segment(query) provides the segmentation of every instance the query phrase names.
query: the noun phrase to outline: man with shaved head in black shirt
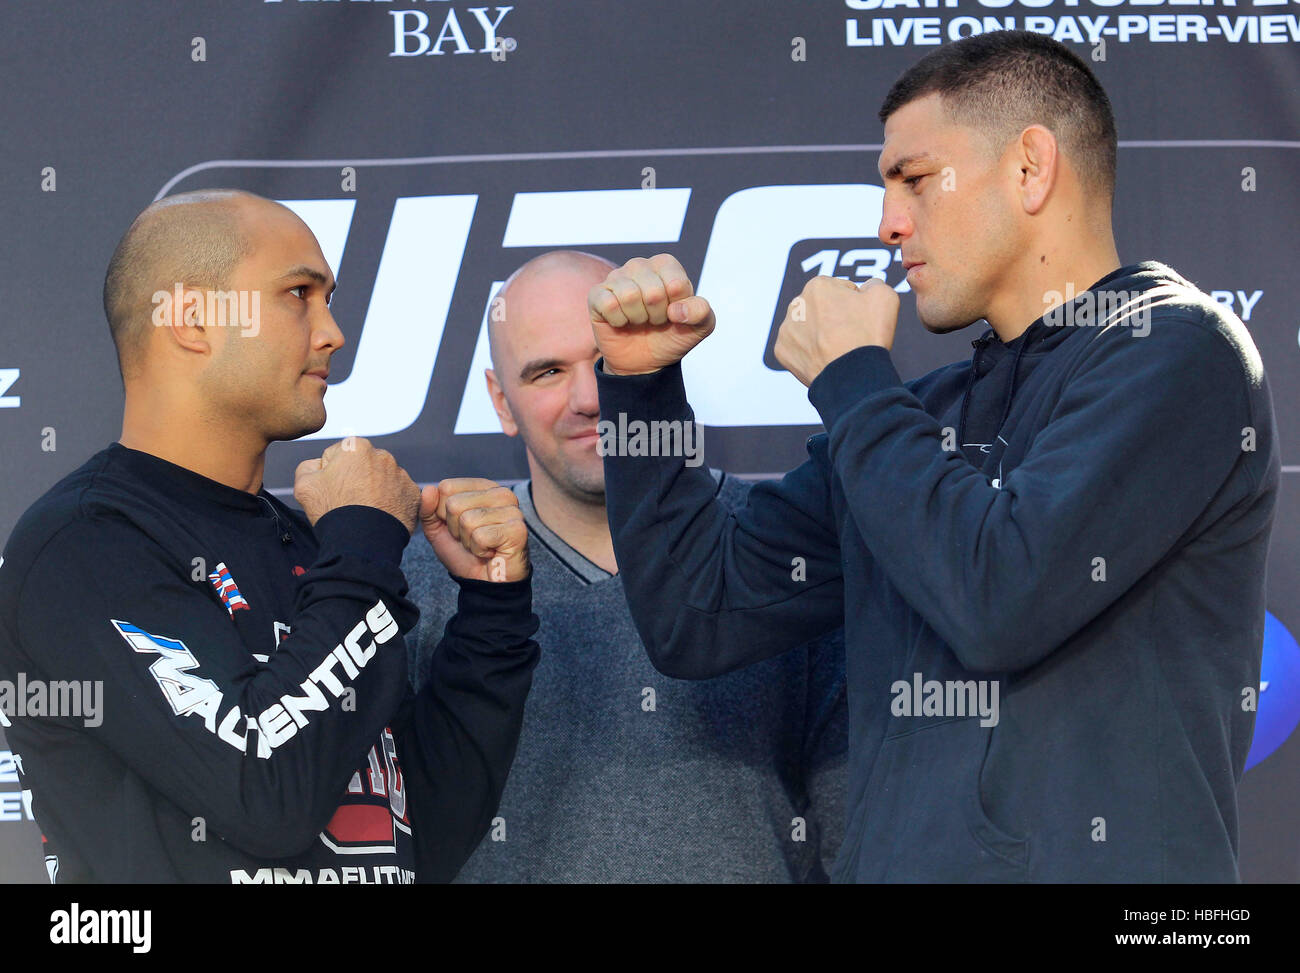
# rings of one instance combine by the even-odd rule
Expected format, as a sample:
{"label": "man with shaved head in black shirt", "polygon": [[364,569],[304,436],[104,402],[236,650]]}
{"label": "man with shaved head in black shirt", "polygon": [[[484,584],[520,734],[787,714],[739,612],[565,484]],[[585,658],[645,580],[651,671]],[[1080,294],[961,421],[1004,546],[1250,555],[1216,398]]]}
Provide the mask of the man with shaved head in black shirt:
{"label": "man with shaved head in black shirt", "polygon": [[[97,722],[45,706],[16,717],[6,735],[22,761],[52,880],[249,883],[403,883],[451,879],[488,827],[506,780],[537,655],[526,529],[513,494],[484,479],[447,480],[422,494],[390,454],[360,439],[345,440],[297,467],[294,511],[263,488],[268,444],[321,429],[330,360],[344,339],[327,306],[335,281],[312,232],[289,208],[248,193],[213,190],[159,201],[137,217],[110,261],[103,295],[126,390],[122,437],[50,489],[18,522],[0,561],[0,679],[31,688],[75,681],[102,687],[103,709]],[[434,551],[459,585],[458,612],[448,623],[428,685],[416,696],[408,688],[404,637],[418,618],[398,563],[415,524],[422,516]]]}

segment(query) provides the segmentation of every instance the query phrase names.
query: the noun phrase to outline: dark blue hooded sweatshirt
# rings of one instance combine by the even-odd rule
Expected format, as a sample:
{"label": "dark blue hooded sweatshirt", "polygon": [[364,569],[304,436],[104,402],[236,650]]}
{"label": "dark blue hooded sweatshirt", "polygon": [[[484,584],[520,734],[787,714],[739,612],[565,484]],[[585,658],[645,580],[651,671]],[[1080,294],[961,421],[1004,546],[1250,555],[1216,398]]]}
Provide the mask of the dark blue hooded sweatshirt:
{"label": "dark blue hooded sweatshirt", "polygon": [[[1118,269],[1005,344],[990,332],[975,342],[975,356],[903,383],[883,347],[861,347],[829,363],[808,389],[827,431],[808,440],[809,460],[780,480],[755,485],[743,510],[730,513],[715,500],[713,478],[679,456],[644,456],[631,437],[605,460],[608,513],[630,607],[655,666],[672,677],[705,679],[784,651],[837,626],[845,625],[850,719],[850,773],[845,839],[832,876],[836,881],[1237,881],[1237,790],[1253,731],[1265,613],[1265,564],[1280,472],[1271,399],[1258,352],[1241,321],[1166,266],[1147,262]],[[679,365],[641,376],[609,376],[596,363],[603,422],[692,420]]]}

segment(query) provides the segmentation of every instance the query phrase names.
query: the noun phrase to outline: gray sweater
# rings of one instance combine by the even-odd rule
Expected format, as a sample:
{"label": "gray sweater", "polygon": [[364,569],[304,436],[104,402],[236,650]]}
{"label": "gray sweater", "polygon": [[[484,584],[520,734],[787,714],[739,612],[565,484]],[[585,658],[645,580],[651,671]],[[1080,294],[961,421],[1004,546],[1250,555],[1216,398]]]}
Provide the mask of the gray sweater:
{"label": "gray sweater", "polygon": [[[826,881],[843,832],[847,729],[843,637],[839,632],[775,658],[708,681],[683,681],[663,676],[651,666],[625,602],[622,580],[589,561],[549,530],[535,514],[527,481],[514,488],[529,527],[534,609],[542,623],[536,639],[543,650],[527,703],[518,750],[493,827],[457,877],[462,882],[756,882]],[[402,561],[421,619],[408,641],[414,685],[428,679],[432,653],[455,607],[457,588],[418,530]],[[715,471],[719,500],[733,509],[743,504],[749,484]]]}

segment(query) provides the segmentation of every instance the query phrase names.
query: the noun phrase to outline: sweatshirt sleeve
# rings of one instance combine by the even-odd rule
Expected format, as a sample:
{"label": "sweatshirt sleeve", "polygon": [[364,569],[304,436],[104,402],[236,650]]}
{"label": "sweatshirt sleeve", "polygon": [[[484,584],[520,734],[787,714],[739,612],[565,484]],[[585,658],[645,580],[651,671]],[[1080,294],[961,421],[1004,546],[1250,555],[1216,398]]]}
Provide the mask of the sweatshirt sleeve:
{"label": "sweatshirt sleeve", "polygon": [[514,582],[492,582],[452,577],[459,584],[458,611],[448,620],[443,637],[433,654],[429,681],[415,697],[413,709],[396,730],[406,761],[415,756],[414,772],[407,775],[413,819],[419,882],[451,882],[483,838],[496,814],[517,747],[527,694],[541,650],[532,637],[540,623],[532,611],[531,576]]}
{"label": "sweatshirt sleeve", "polygon": [[[838,539],[831,504],[829,460],[824,437],[809,440],[810,459],[779,481],[758,483],[750,490],[744,507],[734,513],[715,498],[716,484],[704,466],[688,466],[684,456],[618,455],[633,452],[631,435],[627,447],[604,449],[606,504],[617,560],[632,615],[655,668],[676,678],[708,678],[787,651],[843,624],[843,586]],[[695,421],[685,395],[680,364],[647,375],[615,376],[604,373],[602,359],[596,363],[603,431],[636,430],[635,423]],[[617,434],[601,438],[617,446]]]}
{"label": "sweatshirt sleeve", "polygon": [[1156,312],[1148,334],[1122,327],[1100,330],[1020,464],[997,487],[958,454],[942,449],[940,425],[898,378],[886,348],[860,347],[831,362],[808,389],[830,435],[830,454],[851,515],[877,562],[913,609],[937,631],[967,669],[976,672],[1013,672],[1038,663],[1105,610],[1174,549],[1244,458],[1244,432],[1254,422],[1249,405],[1249,376],[1226,338],[1181,312]]}
{"label": "sweatshirt sleeve", "polygon": [[332,510],[316,523],[319,557],[300,580],[290,631],[266,664],[255,663],[224,607],[191,578],[192,563],[179,561],[129,521],[114,514],[88,512],[61,529],[42,547],[25,576],[17,616],[19,638],[35,667],[52,678],[102,681],[101,723],[84,730],[186,813],[204,818],[210,830],[249,855],[274,858],[304,851],[328,822],[349,779],[396,710],[406,691],[406,659],[401,631],[413,626],[416,614],[397,566],[407,533],[395,518],[374,508],[355,506]]}

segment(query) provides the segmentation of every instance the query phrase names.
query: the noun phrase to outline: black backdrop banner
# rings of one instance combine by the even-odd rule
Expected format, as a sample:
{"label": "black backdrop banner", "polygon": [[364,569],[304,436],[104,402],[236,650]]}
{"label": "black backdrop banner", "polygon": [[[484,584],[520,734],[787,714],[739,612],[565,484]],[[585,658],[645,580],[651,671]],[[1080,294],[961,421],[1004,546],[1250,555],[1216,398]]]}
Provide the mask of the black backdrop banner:
{"label": "black backdrop banner", "polygon": [[[507,481],[528,475],[521,445],[501,435],[484,387],[486,314],[496,286],[525,259],[564,246],[624,259],[668,250],[678,256],[718,312],[719,328],[684,364],[694,407],[707,432],[706,462],[741,474],[779,474],[802,462],[805,437],[820,427],[799,383],[777,367],[770,348],[787,303],[814,274],[882,278],[905,295],[894,357],[905,379],[966,356],[980,328],[934,337],[917,322],[897,250],[879,241],[878,106],[896,75],[937,44],[984,31],[1021,27],[1057,37],[1087,59],[1113,100],[1121,142],[1114,228],[1122,261],[1163,260],[1238,313],[1259,345],[1274,393],[1285,470],[1268,573],[1268,627],[1256,741],[1241,791],[1241,870],[1247,882],[1300,880],[1300,647],[1300,567],[1300,428],[1290,422],[1300,383],[1300,325],[1287,297],[1300,245],[1300,0],[698,0],[539,2],[480,7],[449,0],[145,0],[92,5],[58,1],[0,9],[3,103],[0,365],[0,535],[40,493],[120,434],[122,390],[99,298],[106,261],[133,216],[154,199],[192,189],[238,186],[288,203],[312,226],[339,281],[332,309],[348,343],[332,360],[328,426],[315,437],[271,448],[266,484],[287,494],[295,465],[345,434],[366,435],[393,452],[419,482],[472,473]],[[0,882],[45,881],[38,829],[0,736]]]}

